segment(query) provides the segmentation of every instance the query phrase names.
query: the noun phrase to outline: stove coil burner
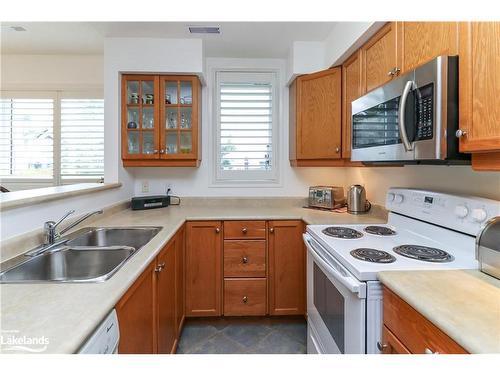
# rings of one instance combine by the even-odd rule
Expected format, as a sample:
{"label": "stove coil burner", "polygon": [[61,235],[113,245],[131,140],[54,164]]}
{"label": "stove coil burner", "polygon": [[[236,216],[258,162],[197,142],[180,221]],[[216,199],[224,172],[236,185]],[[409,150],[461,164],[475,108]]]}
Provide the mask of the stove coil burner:
{"label": "stove coil burner", "polygon": [[322,231],[323,234],[333,237],[344,239],[355,239],[360,238],[364,235],[362,233],[358,231],[351,228],[343,227],[328,227]]}
{"label": "stove coil burner", "polygon": [[396,261],[396,258],[387,252],[370,248],[359,248],[351,251],[350,254],[354,257],[360,260],[369,262],[378,263],[391,263]]}
{"label": "stove coil burner", "polygon": [[364,228],[364,231],[370,234],[382,236],[387,236],[396,235],[396,231],[395,231],[388,227],[380,226],[368,226]]}
{"label": "stove coil burner", "polygon": [[393,251],[400,255],[413,259],[422,261],[439,263],[450,262],[454,260],[454,257],[448,253],[440,249],[423,246],[415,245],[402,245],[394,248],[393,247]]}

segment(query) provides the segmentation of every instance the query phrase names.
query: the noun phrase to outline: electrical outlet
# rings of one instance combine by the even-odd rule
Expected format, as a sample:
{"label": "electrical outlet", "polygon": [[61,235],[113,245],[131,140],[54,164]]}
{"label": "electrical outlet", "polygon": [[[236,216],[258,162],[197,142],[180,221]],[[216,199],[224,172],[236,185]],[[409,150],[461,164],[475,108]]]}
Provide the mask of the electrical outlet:
{"label": "electrical outlet", "polygon": [[142,193],[148,193],[149,191],[149,181],[145,180],[146,181],[142,181]]}

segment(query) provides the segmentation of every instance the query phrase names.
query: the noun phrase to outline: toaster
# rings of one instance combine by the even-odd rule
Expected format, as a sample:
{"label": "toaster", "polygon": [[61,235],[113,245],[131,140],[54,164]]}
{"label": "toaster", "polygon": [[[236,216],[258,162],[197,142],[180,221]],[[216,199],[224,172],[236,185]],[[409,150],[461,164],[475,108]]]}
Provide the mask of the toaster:
{"label": "toaster", "polygon": [[335,186],[310,186],[309,191],[308,206],[314,208],[329,209],[333,209],[341,207],[345,205],[346,200],[344,194],[344,188]]}

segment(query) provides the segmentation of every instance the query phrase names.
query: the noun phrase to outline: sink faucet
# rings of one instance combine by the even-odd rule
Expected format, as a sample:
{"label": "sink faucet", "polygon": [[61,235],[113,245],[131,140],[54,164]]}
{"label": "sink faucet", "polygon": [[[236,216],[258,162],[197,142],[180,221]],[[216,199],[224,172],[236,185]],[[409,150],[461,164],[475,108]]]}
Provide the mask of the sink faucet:
{"label": "sink faucet", "polygon": [[44,239],[45,237],[44,245],[50,245],[54,244],[55,240],[63,234],[76,226],[91,216],[98,214],[102,214],[104,210],[99,210],[91,212],[85,215],[62,230],[57,233],[56,228],[69,216],[75,212],[73,209],[64,215],[58,222],[48,221],[44,223]]}

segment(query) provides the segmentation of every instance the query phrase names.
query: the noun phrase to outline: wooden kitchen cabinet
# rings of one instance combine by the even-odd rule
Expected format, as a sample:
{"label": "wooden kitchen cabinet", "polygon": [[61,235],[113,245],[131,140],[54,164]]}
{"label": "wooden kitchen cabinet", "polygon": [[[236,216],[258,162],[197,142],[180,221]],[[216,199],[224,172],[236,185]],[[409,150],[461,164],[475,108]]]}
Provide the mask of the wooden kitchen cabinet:
{"label": "wooden kitchen cabinet", "polygon": [[185,312],[184,308],[185,302],[185,285],[184,281],[185,273],[184,269],[185,247],[185,228],[186,227],[182,226],[177,233],[175,237],[175,249],[176,253],[175,257],[176,267],[176,284],[175,282],[176,299],[175,308],[176,306],[175,316],[177,333],[177,337],[179,337],[181,333],[184,322],[185,316]]}
{"label": "wooden kitchen cabinet", "polygon": [[346,60],[342,66],[342,79],[343,83],[342,100],[342,158],[346,159],[350,159],[351,155],[352,121],[352,110],[351,103],[363,94],[362,81],[362,59],[361,50],[357,50],[351,57]]}
{"label": "wooden kitchen cabinet", "polygon": [[301,315],[305,313],[306,305],[305,288],[306,280],[305,276],[306,268],[306,251],[302,238],[302,234],[304,230],[304,225],[302,221],[285,221],[269,221],[268,253],[269,265],[269,315]]}
{"label": "wooden kitchen cabinet", "polygon": [[449,55],[451,56],[458,55],[458,34],[459,22],[397,22],[398,34],[398,46],[399,62],[398,67],[401,68],[401,73],[407,72],[441,55]]}
{"label": "wooden kitchen cabinet", "polygon": [[383,327],[382,336],[383,343],[382,346],[382,354],[411,354],[409,350],[404,346],[390,330],[384,325]]}
{"label": "wooden kitchen cabinet", "polygon": [[148,266],[115,306],[118,315],[120,335],[119,353],[134,354],[171,353],[175,351],[178,339],[181,332],[184,316],[183,298],[184,293],[181,281],[184,277],[184,271],[178,264],[178,254],[184,253],[184,228],[181,228]]}
{"label": "wooden kitchen cabinet", "polygon": [[198,166],[201,159],[200,125],[201,111],[201,85],[198,76],[153,75],[131,74],[122,76],[122,130],[121,134],[122,160],[125,167],[143,167],[173,166],[177,167]]}
{"label": "wooden kitchen cabinet", "polygon": [[341,119],[342,105],[342,75],[341,66],[326,70],[301,76],[295,79],[290,88],[290,148],[290,161],[292,166],[328,166],[343,165],[341,152],[342,144],[342,123]]}
{"label": "wooden kitchen cabinet", "polygon": [[119,353],[126,354],[150,354],[157,353],[156,289],[155,263],[153,261],[139,277],[120,300],[116,306],[116,310],[118,318],[120,335],[119,348]]}
{"label": "wooden kitchen cabinet", "polygon": [[384,326],[382,347],[384,353],[388,354],[409,352],[413,354],[431,354],[435,353],[446,354],[466,354],[467,352],[447,335],[388,288],[384,286],[383,295],[383,318]]}
{"label": "wooden kitchen cabinet", "polygon": [[388,82],[398,75],[400,71],[400,67],[398,61],[397,26],[397,22],[390,22],[385,25],[366,43],[361,47],[362,71],[362,92],[365,93],[374,89]]}
{"label": "wooden kitchen cabinet", "polygon": [[187,222],[186,231],[185,274],[185,316],[221,316],[222,288],[222,223],[218,221]]}
{"label": "wooden kitchen cabinet", "polygon": [[266,278],[226,278],[224,281],[224,316],[262,316],[266,314]]}
{"label": "wooden kitchen cabinet", "polygon": [[155,271],[157,274],[157,299],[158,321],[158,353],[163,354],[170,354],[174,349],[177,329],[176,326],[176,240],[174,239],[161,251],[157,258],[157,264]]}
{"label": "wooden kitchen cabinet", "polygon": [[459,86],[460,90],[459,101],[459,127],[463,134],[460,138],[460,151],[473,153],[472,158],[473,169],[484,170],[500,170],[500,107],[497,102],[500,95],[500,22],[462,22],[460,26],[460,45]]}

